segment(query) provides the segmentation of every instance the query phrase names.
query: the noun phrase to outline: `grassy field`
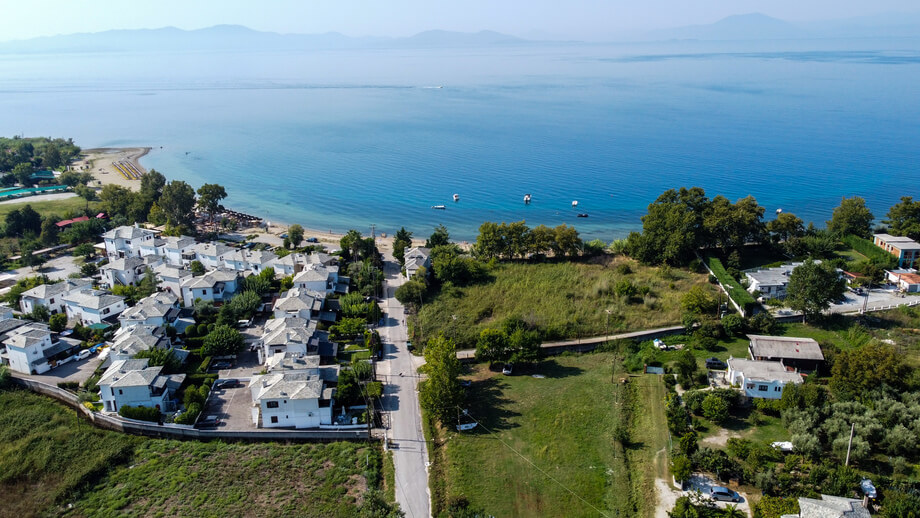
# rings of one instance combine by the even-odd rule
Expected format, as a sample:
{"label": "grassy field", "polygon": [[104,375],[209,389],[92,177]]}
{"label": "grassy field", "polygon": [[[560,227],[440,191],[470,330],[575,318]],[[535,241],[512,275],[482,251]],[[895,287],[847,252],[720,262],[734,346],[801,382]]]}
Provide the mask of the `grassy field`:
{"label": "grassy field", "polygon": [[[519,317],[539,328],[545,339],[571,338],[603,335],[606,328],[611,333],[627,330],[631,331],[678,324],[681,316],[680,298],[693,285],[700,284],[716,290],[706,282],[708,276],[679,269],[646,267],[622,257],[604,259],[597,263],[581,263],[569,262],[534,264],[522,263],[501,263],[491,271],[491,281],[468,287],[444,289],[423,307],[418,316],[411,321],[416,340],[420,344],[441,332],[454,339],[460,348],[473,348],[480,331],[510,317]],[[623,281],[628,281],[636,292],[631,296],[623,295]]]}
{"label": "grassy field", "polygon": [[[50,201],[24,201],[20,203],[8,203],[0,204],[0,220],[5,220],[6,216],[11,212],[22,208],[26,205],[31,205],[32,209],[44,216],[55,214],[62,218],[67,218],[73,213],[79,212],[81,214],[86,206],[86,202],[83,198],[77,197],[62,199]],[[92,208],[98,207],[99,203],[92,202],[88,205]]]}
{"label": "grassy field", "polygon": [[[481,507],[494,516],[599,516],[649,516],[654,509],[654,479],[665,463],[656,463],[656,457],[668,442],[663,408],[664,386],[656,377],[631,378],[629,383],[620,383],[621,374],[613,354],[600,353],[588,355],[555,357],[540,364],[532,371],[545,377],[536,379],[527,373],[507,377],[490,371],[485,365],[472,366],[469,411],[482,425],[473,430],[461,433],[440,429],[432,453],[435,463],[432,470],[434,490],[436,511],[449,497],[465,496],[474,507]],[[630,429],[630,440],[623,445],[615,439],[618,426]]]}
{"label": "grassy field", "polygon": [[382,456],[379,448],[363,443],[299,444],[237,444],[185,442],[142,438],[99,430],[77,417],[76,412],[31,392],[0,390],[0,494],[4,494],[0,517],[62,516],[355,516],[357,502],[367,488],[380,485]]}

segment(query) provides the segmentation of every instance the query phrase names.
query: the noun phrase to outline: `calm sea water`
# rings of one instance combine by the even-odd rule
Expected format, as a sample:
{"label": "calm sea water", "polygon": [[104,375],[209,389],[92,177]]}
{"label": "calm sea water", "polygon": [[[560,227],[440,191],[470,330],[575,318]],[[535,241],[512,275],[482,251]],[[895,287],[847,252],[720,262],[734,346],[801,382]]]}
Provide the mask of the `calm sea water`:
{"label": "calm sea water", "polygon": [[[843,196],[862,195],[879,218],[903,195],[920,195],[920,102],[920,40],[732,43],[728,44],[568,45],[465,49],[222,53],[176,53],[0,56],[0,134],[71,136],[83,147],[151,145],[155,150],[141,162],[194,186],[213,181],[227,186],[229,207],[319,229],[393,231],[403,225],[422,237],[442,222],[456,239],[472,239],[481,221],[527,221],[529,225],[574,223],[584,236],[612,239],[640,227],[645,207],[666,188],[697,185],[733,199],[753,194],[771,216],[777,207],[822,225]],[[534,195],[530,207],[521,202],[525,192]]]}

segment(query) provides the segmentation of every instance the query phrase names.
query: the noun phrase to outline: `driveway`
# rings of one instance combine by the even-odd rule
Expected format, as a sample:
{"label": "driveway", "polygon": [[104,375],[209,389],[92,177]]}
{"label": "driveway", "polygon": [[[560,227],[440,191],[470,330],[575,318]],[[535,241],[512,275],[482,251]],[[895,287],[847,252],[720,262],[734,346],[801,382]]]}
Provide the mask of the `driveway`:
{"label": "driveway", "polygon": [[256,428],[252,421],[251,413],[252,399],[248,386],[245,382],[239,387],[212,390],[209,396],[204,409],[201,414],[201,418],[208,415],[217,415],[222,422],[217,428],[221,430],[252,430]]}
{"label": "driveway", "polygon": [[896,289],[876,288],[871,290],[865,295],[858,295],[848,290],[844,295],[845,299],[841,304],[835,304],[830,307],[829,311],[833,313],[842,313],[857,312],[866,307],[870,310],[877,307],[882,307],[902,305],[915,301],[917,297],[909,297],[901,295]]}
{"label": "driveway", "polygon": [[5,276],[9,276],[16,280],[43,274],[47,276],[52,280],[66,279],[71,273],[80,273],[80,266],[77,265],[73,256],[64,254],[50,259],[44,263],[40,268],[38,266],[33,270],[30,266],[4,272]]}
{"label": "driveway", "polygon": [[66,364],[56,367],[45,373],[40,375],[28,375],[17,373],[17,376],[31,379],[54,386],[62,382],[75,382],[82,383],[87,380],[100,365],[101,361],[97,355],[93,355],[83,360],[72,361]]}
{"label": "driveway", "polygon": [[385,313],[384,324],[378,329],[384,344],[384,360],[378,363],[378,375],[384,382],[383,408],[388,418],[387,438],[391,441],[394,458],[396,484],[396,499],[408,518],[428,518],[430,514],[430,498],[428,484],[428,452],[422,429],[418,393],[418,382],[417,369],[424,361],[414,356],[406,348],[407,332],[404,307],[396,300],[394,292],[404,282],[398,264],[388,253],[385,257],[385,299],[382,306]]}
{"label": "driveway", "polygon": [[258,363],[258,357],[256,352],[246,348],[242,353],[237,356],[237,360],[231,369],[224,369],[219,371],[219,375],[220,379],[238,379],[243,378],[247,380],[253,376],[258,374],[264,367]]}

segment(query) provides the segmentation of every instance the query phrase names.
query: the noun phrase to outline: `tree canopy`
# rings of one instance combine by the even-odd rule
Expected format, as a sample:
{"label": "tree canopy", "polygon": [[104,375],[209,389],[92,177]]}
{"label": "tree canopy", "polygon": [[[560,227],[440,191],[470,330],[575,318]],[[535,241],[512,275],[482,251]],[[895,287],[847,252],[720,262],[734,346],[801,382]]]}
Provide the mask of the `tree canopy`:
{"label": "tree canopy", "polygon": [[461,368],[460,363],[456,356],[456,347],[452,340],[445,338],[443,335],[429,340],[424,352],[428,374],[428,379],[420,385],[420,403],[432,416],[443,423],[453,423],[456,419],[459,406],[462,401],[463,395],[458,378]]}
{"label": "tree canopy", "polygon": [[889,226],[889,233],[898,236],[906,236],[916,240],[920,240],[920,201],[914,201],[909,195],[901,198],[900,202],[890,208],[887,214],[887,219],[882,222]]}
{"label": "tree canopy", "polygon": [[827,263],[817,263],[812,260],[808,260],[791,271],[787,288],[787,302],[790,308],[798,311],[802,311],[807,319],[820,314],[831,306],[832,302],[841,298],[846,290],[846,280],[839,275],[835,269]]}
{"label": "tree canopy", "polygon": [[197,190],[198,198],[198,205],[209,214],[209,218],[213,220],[215,213],[222,209],[220,202],[228,196],[224,187],[218,184],[211,184],[205,183]]}
{"label": "tree canopy", "polygon": [[159,207],[167,219],[167,224],[177,227],[180,226],[187,226],[192,223],[193,211],[195,204],[195,192],[190,185],[183,181],[173,180],[164,186],[158,204]]}
{"label": "tree canopy", "polygon": [[832,219],[827,222],[827,226],[828,230],[840,236],[845,236],[851,234],[864,238],[870,238],[871,225],[874,217],[870,210],[866,207],[865,200],[857,196],[850,198],[843,198],[840,205],[833,210]]}

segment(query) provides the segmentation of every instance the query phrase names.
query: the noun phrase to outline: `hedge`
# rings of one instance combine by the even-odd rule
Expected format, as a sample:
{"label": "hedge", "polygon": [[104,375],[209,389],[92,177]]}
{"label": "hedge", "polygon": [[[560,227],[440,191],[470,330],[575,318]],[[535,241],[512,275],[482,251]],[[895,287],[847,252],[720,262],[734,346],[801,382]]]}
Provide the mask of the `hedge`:
{"label": "hedge", "polygon": [[131,419],[153,422],[158,422],[160,418],[160,412],[157,408],[138,406],[130,406],[126,405],[119,408],[118,412],[120,416]]}
{"label": "hedge", "polygon": [[719,259],[714,257],[707,257],[707,263],[709,268],[723,286],[727,288],[729,297],[733,299],[735,303],[742,307],[745,314],[750,315],[757,304],[752,295],[748,292],[727,272]]}
{"label": "hedge", "polygon": [[854,235],[848,235],[840,239],[847,245],[869,259],[871,263],[886,269],[894,268],[897,264],[897,258],[893,255],[878,247],[871,241],[859,237]]}

